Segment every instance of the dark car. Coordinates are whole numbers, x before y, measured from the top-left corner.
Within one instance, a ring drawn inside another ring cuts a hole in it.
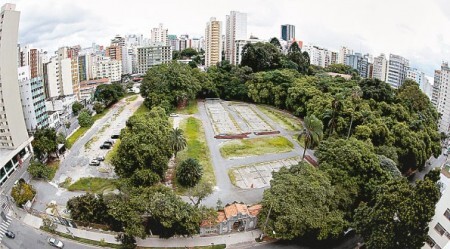
[[[120,138],[120,135],[118,134],[113,134],[111,137],[111,139],[116,139]]]
[[[15,238],[15,234],[11,231],[7,230],[5,233],[6,237],[13,239]]]
[[[115,143],[114,142],[113,140],[108,140],[103,142],[105,143],[103,144],[110,144],[111,146]]]
[[[104,156],[97,156],[95,159],[98,161],[104,161],[105,160]]]
[[[110,149],[111,148],[111,144],[107,143],[105,143],[99,147],[101,148],[99,149]]]

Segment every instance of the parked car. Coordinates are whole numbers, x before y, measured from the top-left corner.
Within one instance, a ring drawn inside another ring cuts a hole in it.
[[[15,238],[15,235],[12,231],[6,230],[5,235],[7,237],[13,239]]]
[[[95,159],[99,161],[100,161],[100,162],[105,160],[104,156],[97,156]]]
[[[100,148],[101,149],[110,149],[111,148],[111,144],[107,143],[105,143],[101,145]]]
[[[173,117],[178,117],[179,115],[175,113],[172,113],[168,116]]]
[[[64,246],[63,242],[51,237],[49,238],[48,239],[48,243],[52,246],[62,249]]]
[[[110,144],[111,146],[115,143],[114,142],[113,140],[108,140],[103,142],[105,143],[103,144]]]
[[[89,163],[89,165],[94,166],[99,166],[100,165],[100,161],[96,160],[98,159],[94,159],[90,161],[92,162]]]
[[[116,139],[120,138],[120,135],[118,134],[113,134],[111,137],[111,139]]]

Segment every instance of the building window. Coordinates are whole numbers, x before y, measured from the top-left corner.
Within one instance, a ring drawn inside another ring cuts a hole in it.
[[[426,242],[432,249],[436,244],[436,242],[429,236],[427,236]]]
[[[446,233],[446,230],[442,227],[443,226],[439,223],[438,222],[434,228],[441,236]]]
[[[445,217],[450,220],[450,209],[447,209],[444,214]]]

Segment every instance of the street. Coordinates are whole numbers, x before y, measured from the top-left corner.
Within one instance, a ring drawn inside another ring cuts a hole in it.
[[[62,241],[65,249],[95,248],[99,247],[90,246],[85,244],[80,244],[76,242],[59,237],[55,235],[50,235],[43,231],[37,230],[22,223],[15,219],[14,218],[9,228],[9,230],[15,233],[16,237],[12,239],[4,237],[1,244],[11,249],[28,249],[55,248],[47,243],[47,238],[52,237]]]

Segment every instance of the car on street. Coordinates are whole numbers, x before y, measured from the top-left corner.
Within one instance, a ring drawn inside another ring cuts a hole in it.
[[[178,117],[179,115],[175,113],[172,113],[168,116],[173,117]]]
[[[116,139],[120,138],[120,135],[118,134],[113,134],[112,136],[111,134],[111,139]]]
[[[114,142],[113,140],[108,140],[104,141],[104,144],[110,144],[111,146],[115,143]]]
[[[101,149],[110,149],[111,148],[111,144],[107,143],[105,143],[101,145],[100,148]]]
[[[15,238],[15,235],[12,231],[6,230],[5,235],[7,237],[13,239]]]
[[[92,161],[88,164],[91,166],[99,166],[100,165],[100,161],[96,160],[98,159],[95,159],[91,160]]]
[[[48,243],[53,246],[57,248],[58,248],[62,249],[64,246],[63,242],[51,237],[49,238],[48,239]]]
[[[104,156],[97,156],[95,159],[99,161],[100,161],[100,162],[105,160]]]

